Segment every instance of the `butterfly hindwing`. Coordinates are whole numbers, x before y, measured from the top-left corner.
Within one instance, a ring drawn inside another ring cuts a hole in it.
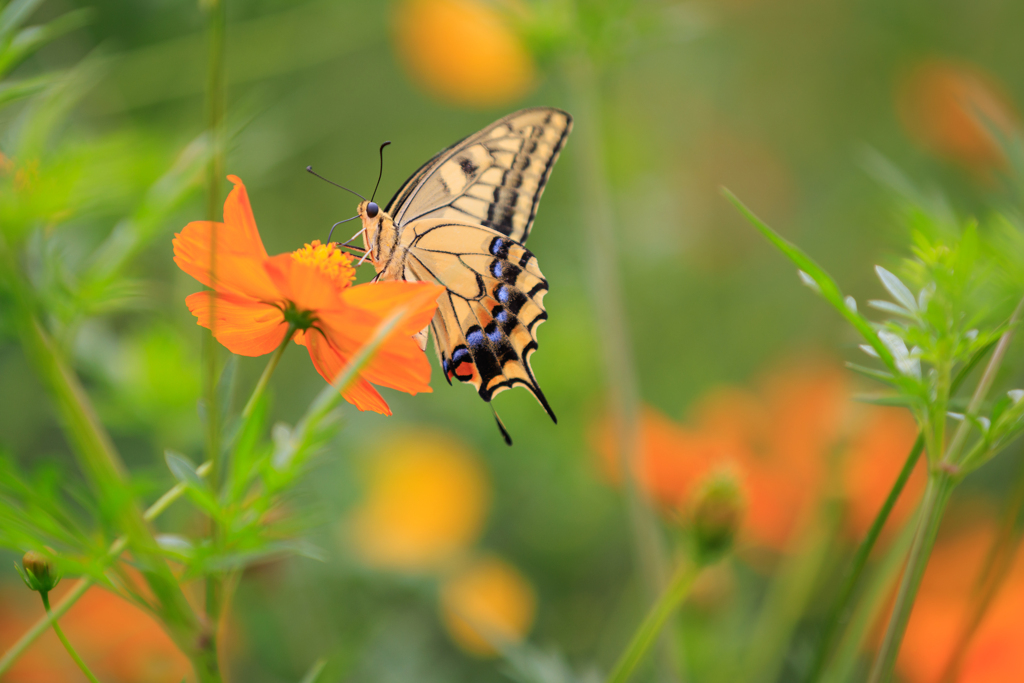
[[[481,225],[495,230],[520,243],[525,243],[533,223],[539,201],[550,173],[572,127],[572,118],[567,112],[552,108],[532,108],[513,113],[442,151],[417,171],[398,192],[385,209],[398,226],[422,219],[446,219],[455,222]]]
[[[555,417],[532,372],[529,358],[537,348],[536,329],[547,317],[542,301],[549,285],[538,267],[536,257],[523,246],[498,231],[483,226],[455,223],[442,219],[419,220],[406,226],[403,279],[439,282],[448,288],[430,325],[445,377],[472,384],[486,402],[498,393],[514,386],[524,386],[534,395],[551,417]]]

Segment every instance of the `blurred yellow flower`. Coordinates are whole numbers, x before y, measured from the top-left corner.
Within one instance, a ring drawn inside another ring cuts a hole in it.
[[[477,0],[407,0],[399,4],[394,14],[393,35],[399,57],[415,82],[437,97],[456,104],[477,107],[493,107],[513,102],[525,94],[535,81],[536,70],[532,57],[521,40],[500,12]]]
[[[486,475],[476,455],[463,443],[450,436],[425,430],[418,430],[384,440],[369,459],[366,474],[366,498],[349,519],[347,529],[356,553],[367,564],[376,567],[414,572],[439,568],[473,544],[480,534],[489,504],[490,490]]]
[[[535,593],[529,583],[516,569],[497,557],[489,556],[477,560],[459,570],[444,581],[441,587],[440,600],[442,619],[451,637],[462,648],[473,655],[490,656],[497,654],[494,645],[519,642],[526,636],[533,623],[536,607]]]

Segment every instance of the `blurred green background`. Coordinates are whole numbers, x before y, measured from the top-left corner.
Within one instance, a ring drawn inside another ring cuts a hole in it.
[[[614,55],[600,74],[601,133],[616,219],[618,259],[642,400],[675,420],[716,384],[745,384],[785,359],[813,354],[852,358],[856,340],[718,193],[726,186],[823,265],[859,300],[882,295],[871,266],[894,264],[908,240],[891,193],[866,170],[873,152],[886,157],[922,187],[937,189],[962,213],[983,215],[1011,201],[1004,188],[982,169],[921,145],[900,106],[904,78],[927,59],[952,60],[984,73],[1008,103],[1024,101],[1024,4],[1001,1],[711,0],[680,3],[639,3],[651,33],[612,32]],[[544,197],[529,243],[551,285],[533,368],[560,422],[553,426],[526,391],[505,392],[494,402],[517,443],[504,446],[485,407],[468,386],[449,387],[435,369],[432,394],[413,397],[384,390],[395,416],[346,411],[346,424],[299,497],[317,520],[310,537],[329,551],[327,563],[295,558],[248,573],[235,600],[233,681],[297,681],[313,660],[327,654],[335,681],[506,681],[500,662],[466,655],[450,642],[438,617],[433,583],[425,578],[371,570],[352,558],[337,523],[360,498],[359,469],[384,437],[426,428],[455,435],[480,457],[494,493],[478,547],[496,553],[516,566],[537,592],[537,615],[529,639],[541,648],[556,647],[573,663],[610,666],[645,604],[636,576],[621,493],[602,479],[592,447],[594,423],[604,415],[606,380],[600,352],[603,326],[593,301],[584,195],[575,181],[578,137],[570,138]],[[273,255],[325,237],[330,224],[353,214],[355,199],[304,173],[306,165],[365,194],[373,188],[379,142],[390,140],[379,197],[387,199],[420,164],[446,145],[525,105],[573,106],[558,59],[541,53],[532,87],[490,107],[464,106],[434,91],[403,64],[394,25],[403,3],[332,1],[227,1],[228,171],[245,180],[264,242]],[[73,195],[80,212],[62,231],[56,256],[40,245],[37,258],[83,259],[203,129],[206,49],[201,8],[179,0],[51,0],[33,16],[38,23],[76,8],[91,8],[91,22],[35,54],[17,73],[31,76],[86,59],[96,81],[66,120],[67,170],[46,191]],[[129,264],[131,306],[84,321],[68,334],[77,365],[133,471],[154,494],[173,482],[160,455],[166,447],[197,454],[203,445],[195,414],[200,382],[200,331],[182,300],[198,286],[171,262],[171,234],[205,213],[198,185]],[[0,446],[22,461],[75,470],[47,399],[12,337],[0,339]],[[715,657],[729,657],[749,628],[743,619],[764,589],[764,574],[739,565],[732,597],[715,609],[686,614],[704,655],[690,658],[695,680],[714,680]],[[272,382],[274,418],[293,424],[323,384],[303,352],[288,351]],[[265,361],[241,358],[235,401],[244,401]],[[973,487],[999,492],[1011,463],[998,460]],[[161,524],[187,526],[191,512],[180,505]],[[583,5],[584,12],[621,11],[610,1]],[[18,108],[3,110],[6,124],[18,116]]]

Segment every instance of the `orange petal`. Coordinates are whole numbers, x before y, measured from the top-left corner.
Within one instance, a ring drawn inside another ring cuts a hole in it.
[[[445,291],[443,287],[426,283],[387,282],[362,285],[344,290],[341,295],[342,302],[349,305],[345,309],[319,312],[320,328],[328,336],[335,347],[346,353],[353,353],[370,339],[382,322],[399,307],[406,306],[407,312],[364,370],[362,376],[374,384],[385,386],[412,394],[431,391],[429,383],[431,368],[428,360],[412,336],[428,324],[436,309],[438,296]]]
[[[308,348],[312,362],[319,373],[328,383],[332,383],[344,369],[350,360],[331,344],[329,340],[315,328],[311,328],[304,336],[304,345]],[[342,393],[343,397],[362,411],[371,410],[386,415],[391,415],[391,411],[387,404],[375,389],[365,379],[359,378]]]
[[[228,292],[267,302],[279,301],[281,296],[261,266],[266,257],[258,256],[253,246],[235,225],[196,221],[188,224],[173,240],[174,261],[184,271],[205,285],[223,292]],[[211,258],[211,246],[214,228],[216,228],[216,260]],[[262,251],[262,244],[258,244],[258,250]],[[211,270],[215,271],[212,278]]]
[[[245,186],[237,176],[228,175],[227,179],[235,185],[224,204],[224,218],[231,231],[230,238],[237,241],[238,250],[245,249],[248,254],[256,258],[264,259],[269,258],[258,232]]]
[[[266,274],[283,298],[295,304],[299,309],[318,312],[325,309],[336,308],[340,305],[337,285],[325,274],[315,267],[299,262],[289,252],[269,258],[263,265]]]
[[[430,283],[420,282],[393,281],[362,284],[343,291],[341,297],[346,304],[358,307],[383,319],[400,306],[407,306],[410,310],[395,330],[410,336],[416,334],[428,324],[436,311],[437,300],[446,291],[443,286]]]
[[[216,317],[213,329],[214,337],[233,353],[245,356],[260,356],[271,352],[279,346],[288,330],[282,312],[274,306],[250,299],[225,294],[215,295],[207,290],[186,297],[186,305],[197,318],[200,325],[210,329],[211,314]]]

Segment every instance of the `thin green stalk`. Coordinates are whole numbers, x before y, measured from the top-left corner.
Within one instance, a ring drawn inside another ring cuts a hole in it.
[[[180,586],[161,555],[159,548],[142,514],[130,496],[126,470],[109,437],[97,418],[88,397],[74,372],[67,366],[55,345],[36,317],[28,312],[27,304],[22,303],[18,312],[23,347],[52,396],[76,456],[98,498],[113,506],[127,541],[131,543],[145,580],[159,603],[159,613],[175,640],[184,647],[193,640],[199,623]]]
[[[962,461],[961,455],[970,427],[970,420],[963,419],[943,456],[930,473],[922,509],[922,518],[910,553],[897,598],[881,647],[876,657],[868,683],[885,683],[891,676],[917,591],[939,528],[945,505],[956,483]],[[1008,328],[1001,336],[967,407],[965,415],[976,415],[990,388],[1006,353],[1016,325],[1024,308],[1024,298],[1015,309],[1008,323]]]
[[[605,683],[626,683],[653,643],[659,635],[666,621],[685,600],[701,570],[702,566],[694,562],[686,562],[678,571],[658,600],[654,604],[615,666]]]
[[[295,325],[290,326],[286,335],[272,356],[259,379],[255,388],[242,413],[242,418],[248,418],[251,414],[260,398],[263,394],[268,384],[269,380],[276,368],[283,354],[296,331]]]
[[[879,623],[879,615],[888,605],[916,531],[916,525],[912,522],[903,526],[896,538],[874,567],[873,573],[852,609],[849,621],[821,679],[826,683],[847,683],[865,649],[865,642],[874,625]]]
[[[636,483],[634,470],[641,447],[639,389],[617,257],[619,253],[611,196],[604,156],[605,145],[601,128],[601,110],[599,76],[586,56],[580,55],[566,64],[566,81],[577,125],[575,149],[578,189],[583,213],[581,222],[590,229],[584,242],[591,248],[586,261],[590,267],[592,303],[602,327],[601,344],[604,374],[607,379],[612,422],[617,427],[616,450],[618,465],[622,475],[634,551],[646,597],[651,600],[662,594],[668,578],[665,546],[648,495]],[[679,667],[676,650],[666,642],[660,654],[662,675],[667,680],[679,680]]]
[[[1014,329],[1019,320],[1024,309],[1024,298],[1022,298],[1013,312],[1008,322],[1008,328],[1000,337],[989,362],[974,392],[965,412],[965,416],[975,416],[995,379],[1003,358],[1008,350],[1013,335]],[[945,464],[956,467],[961,464],[960,453],[971,428],[970,420],[965,418],[961,422],[952,440],[943,460]]]
[[[855,590],[859,583],[875,545],[924,448],[924,431],[918,436],[898,476],[866,535],[858,547],[841,587],[838,597],[825,621],[825,626],[806,679],[807,683],[814,683],[820,679],[833,646],[847,617]],[[966,379],[995,346],[994,342],[979,350],[959,371],[951,384],[950,392],[955,393]]]
[[[0,659],[0,677],[4,674],[34,641],[46,631],[54,621],[58,619],[79,600],[94,583],[92,577],[84,577],[65,595],[57,606],[34,624]],[[179,483],[170,489],[149,507],[142,516],[148,522],[153,521],[174,502],[186,492],[185,484]],[[107,553],[100,563],[102,565],[121,554],[128,545],[128,536],[122,536],[114,541]],[[207,462],[199,466],[196,471],[201,476],[207,476],[211,464]]]
[[[806,680],[810,682],[818,681],[823,671],[825,663],[843,623],[854,592],[877,540],[923,451],[924,445],[923,435],[919,435],[907,457],[903,467],[865,537],[860,544],[844,579],[835,604],[826,622],[824,631]]]
[[[226,0],[201,0],[206,9],[208,51],[206,93],[207,126],[213,149],[207,171],[207,218],[212,224],[210,240],[210,283],[216,289],[217,220],[221,201],[221,187],[225,164],[223,132],[226,106],[225,39],[226,19]],[[207,409],[207,458],[213,463],[210,478],[214,490],[219,490],[225,467],[221,448],[220,411],[217,400],[217,366],[218,346],[215,340],[216,300],[214,296],[210,313],[210,334],[206,337],[205,394]],[[223,602],[223,576],[215,571],[206,577],[205,605],[206,624],[200,640],[199,657],[192,660],[200,679],[217,680],[221,678],[220,666],[217,660],[217,637]],[[223,530],[212,518],[209,522],[211,539],[215,549],[223,546]]]
[[[99,683],[99,681],[75,650],[64,634],[55,617],[51,621],[53,629],[69,654],[79,668],[92,683]],[[49,615],[51,611],[48,594],[45,590],[40,592],[45,611]]]
[[[837,501],[830,501],[822,512],[813,516],[810,521],[810,528],[800,535],[801,542],[798,551],[787,557],[772,583],[754,624],[750,644],[741,660],[741,674],[734,679],[752,683],[763,681],[771,682],[777,679],[790,643],[818,583],[822,568],[832,546],[832,541],[841,521],[840,509]]]
[[[885,683],[890,679],[909,619],[915,598],[940,526],[944,510],[955,483],[954,477],[938,468],[930,474],[921,509],[921,514],[897,596],[882,643],[868,679],[868,683]]]
[[[56,626],[56,621],[84,594],[93,583],[90,578],[83,578],[75,586],[52,611],[48,609],[46,615],[35,623],[0,659],[0,676],[7,672],[17,660],[52,624]]]

